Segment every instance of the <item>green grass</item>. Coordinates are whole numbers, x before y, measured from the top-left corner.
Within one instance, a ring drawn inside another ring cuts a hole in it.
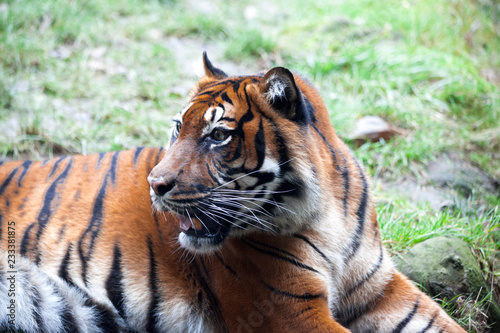
[[[494,256],[499,244],[495,237],[500,236],[500,208],[496,207],[481,213],[471,209],[471,202],[455,202],[459,206],[453,210],[435,211],[424,204],[416,204],[400,198],[378,205],[377,210],[380,222],[380,226],[386,240],[386,246],[393,253],[399,253],[410,247],[427,239],[438,236],[446,235],[458,237],[466,241],[474,248],[481,252],[485,260],[488,260],[490,255]],[[500,277],[500,271],[495,273]]]
[[[164,146],[167,142],[172,116],[181,108],[200,71],[202,50],[207,50],[214,63],[230,74],[246,74],[280,65],[301,73],[318,87],[330,111],[331,119],[341,137],[347,141],[372,175],[399,178],[410,175],[419,179],[425,164],[441,153],[451,151],[500,179],[500,14],[496,0],[346,1],[319,0],[307,2],[292,0],[225,2],[221,1],[133,0],[92,0],[64,2],[53,0],[9,0],[0,4],[0,157],[19,158],[44,158],[67,153],[89,153],[142,146]],[[399,196],[377,206],[386,243],[393,253],[398,253],[419,242],[438,235],[451,234],[468,241],[483,264],[485,276],[500,278],[498,265],[500,198],[478,192],[475,198],[460,204],[457,211],[442,213]],[[356,147],[350,135],[357,119],[366,115],[378,115],[407,132],[388,142],[369,143]],[[498,76],[488,81],[485,72]]]

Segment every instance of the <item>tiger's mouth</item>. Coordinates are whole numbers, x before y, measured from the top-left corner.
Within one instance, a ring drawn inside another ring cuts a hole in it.
[[[225,240],[229,233],[230,227],[232,223],[229,219],[225,218],[221,219],[216,214],[197,206],[201,205],[199,200],[190,201],[182,200],[179,202],[172,202],[172,200],[165,200],[160,197],[152,195],[153,203],[156,208],[160,211],[169,211],[177,219],[181,230],[179,236],[179,241],[182,246],[194,252],[200,253],[204,253],[212,251]]]
[[[209,253],[215,251],[223,242],[228,235],[230,227],[228,223],[221,222],[212,218],[212,220],[206,216],[200,217],[200,213],[192,210],[184,210],[188,215],[174,214],[178,219],[181,230],[178,238],[180,245],[194,253]],[[193,215],[197,217],[192,218]]]
[[[202,237],[209,238],[218,237],[221,233],[223,229],[223,224],[217,221],[207,219],[198,217],[199,215],[194,212],[190,213],[186,210],[189,216],[183,215],[175,214],[179,221],[179,224],[182,231],[180,231],[187,235],[195,237]],[[197,216],[192,218],[191,214]]]

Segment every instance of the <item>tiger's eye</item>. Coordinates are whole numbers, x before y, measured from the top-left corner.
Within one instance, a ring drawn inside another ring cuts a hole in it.
[[[227,138],[227,134],[222,130],[218,129],[214,129],[216,130],[212,131],[211,135],[210,135],[213,140],[218,142],[222,142],[223,141]]]

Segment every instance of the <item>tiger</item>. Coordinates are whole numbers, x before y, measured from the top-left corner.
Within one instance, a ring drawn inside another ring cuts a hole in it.
[[[330,121],[329,113],[317,90],[305,79],[281,66],[256,75],[230,76],[212,64],[204,51],[203,60],[205,74],[191,91],[188,102],[174,118],[167,148],[141,148],[83,156],[63,156],[43,161],[11,161],[0,164],[0,312],[0,330],[21,330],[25,332],[425,332],[465,332],[445,311],[395,268],[383,244],[368,175],[345,143],[340,139]],[[11,303],[17,306],[12,320]],[[7,296],[13,288],[16,296]]]

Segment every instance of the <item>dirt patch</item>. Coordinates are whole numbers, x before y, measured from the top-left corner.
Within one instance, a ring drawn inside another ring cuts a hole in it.
[[[411,201],[419,203],[428,203],[433,210],[444,210],[448,208],[452,208],[457,204],[475,194],[480,194],[487,193],[495,195],[500,195],[500,182],[478,167],[460,158],[456,154],[450,153],[440,155],[428,164],[424,169],[423,177],[419,179],[410,176],[402,177],[396,180],[391,180],[387,179],[382,176],[374,180],[375,184],[382,189],[383,192],[391,192],[406,198]]]

